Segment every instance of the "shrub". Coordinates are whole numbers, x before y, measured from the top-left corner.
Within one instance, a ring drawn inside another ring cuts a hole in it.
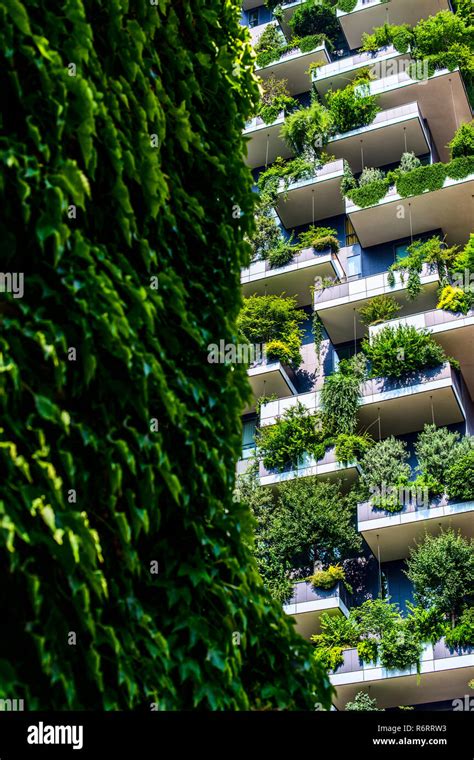
[[[373,700],[366,692],[361,691],[356,694],[353,701],[347,702],[344,711],[384,711],[383,708],[377,708],[377,701],[374,697]],[[355,6],[358,0],[339,0],[338,7],[342,10],[352,10]]]
[[[333,131],[337,133],[344,133],[357,128],[370,124],[381,109],[377,103],[377,96],[371,95],[367,92],[363,84],[361,85],[351,83],[343,89],[328,92],[326,97],[332,120]]]
[[[311,639],[316,645],[316,647],[322,646],[329,647],[349,648],[357,646],[359,640],[360,634],[357,624],[352,617],[336,616],[323,612],[320,619],[321,633],[314,635]]]
[[[287,84],[287,80],[279,79],[273,75],[262,81],[262,94],[257,116],[261,117],[266,124],[274,122],[282,111],[289,113],[298,106],[298,102],[290,96]]]
[[[472,304],[472,300],[466,292],[461,287],[454,287],[451,285],[446,285],[442,290],[436,308],[456,313],[467,314]]]
[[[404,670],[416,664],[418,671],[420,666],[420,660],[423,649],[423,646],[416,633],[408,626],[406,620],[383,632],[380,644],[380,661],[383,668],[391,669]]]
[[[263,459],[264,466],[269,469],[277,469],[281,471],[290,465],[296,467],[301,456],[306,453],[313,455],[318,460],[324,457],[326,449],[330,442],[327,433],[323,430],[320,417],[309,412],[300,402],[294,406],[289,407],[275,424],[260,428],[257,443],[259,454]]]
[[[371,363],[371,377],[399,378],[409,374],[440,365],[448,360],[443,349],[427,330],[420,330],[411,325],[401,324],[395,327],[388,325],[375,334],[370,341],[366,338],[363,342],[362,349]]]
[[[447,174],[445,164],[441,163],[436,163],[429,165],[423,165],[410,171],[398,174],[396,181],[396,188],[400,196],[404,198],[421,194],[426,191],[433,191],[443,187]]]
[[[379,599],[367,599],[361,606],[352,608],[350,614],[350,619],[353,620],[361,636],[381,638],[387,631],[391,630],[400,623],[401,619],[400,612],[398,606],[387,599]]]
[[[250,344],[266,344],[267,354],[275,356],[275,352],[285,351],[285,362],[296,366],[301,363],[301,356],[300,352],[302,336],[300,324],[304,319],[304,315],[297,307],[296,298],[272,295],[259,296],[255,295],[244,300],[237,324],[242,334]]]
[[[251,74],[252,55],[235,4],[207,0],[205,12],[196,13],[197,3],[112,3],[101,0],[55,4],[36,0],[1,3],[2,129],[0,169],[2,260],[5,268],[28,272],[22,301],[2,301],[2,318],[0,538],[2,583],[0,603],[4,632],[0,685],[1,698],[22,696],[30,710],[147,710],[154,701],[164,710],[312,709],[315,698],[330,707],[330,690],[325,673],[315,670],[309,647],[294,631],[289,619],[263,588],[250,547],[253,539],[248,510],[232,499],[233,474],[240,447],[240,417],[248,386],[243,366],[207,365],[208,340],[235,339],[241,267],[249,260],[243,236],[250,231],[254,204],[249,173],[243,162],[242,129],[256,103],[257,89]],[[78,646],[68,646],[68,631],[76,630]],[[228,210],[235,203],[243,213],[235,220]],[[75,220],[65,213],[72,204],[77,211]],[[70,61],[77,64],[77,76],[71,76]],[[240,631],[240,647],[231,637]]]
[[[329,566],[326,570],[322,570],[317,572],[308,579],[315,588],[320,588],[324,590],[332,589],[337,583],[341,582],[345,583],[345,574],[343,568],[338,564]]]
[[[376,638],[371,638],[369,639],[364,639],[358,642],[357,647],[358,656],[360,660],[365,663],[376,663],[378,658],[379,648],[379,644]]]
[[[474,156],[474,121],[469,122],[471,123],[462,124],[457,130],[453,138],[448,146],[451,152],[451,158],[457,158],[463,156]]]
[[[343,161],[343,176],[341,182],[341,193],[346,196],[347,196],[349,192],[357,187],[357,181],[354,176],[348,161],[345,158]]]
[[[373,439],[366,433],[359,435],[340,433],[337,438],[335,450],[337,461],[345,465],[358,460],[374,445]]]
[[[464,278],[467,270],[468,275],[473,274],[474,272],[474,233],[471,233],[469,240],[464,248],[454,259],[451,266],[453,276],[460,275],[462,285],[465,285]]]
[[[444,615],[435,607],[426,608],[408,603],[409,616],[407,618],[407,624],[420,641],[434,644],[440,640],[446,633],[449,629],[449,625]]]
[[[251,247],[251,257],[253,261],[266,259],[271,251],[279,245],[283,238],[281,230],[268,204],[261,204],[255,216],[255,225],[254,230],[248,240]]]
[[[413,152],[406,152],[402,154],[402,155],[399,167],[400,172],[405,173],[416,169],[421,166],[421,161],[416,156]]]
[[[361,187],[356,187],[348,191],[345,195],[359,207],[364,208],[375,205],[384,198],[389,188],[389,182],[387,178],[374,180],[372,183],[364,185]]]
[[[474,499],[474,448],[473,448],[462,456],[458,456],[455,461],[451,464],[446,474],[446,481],[447,491],[449,498],[455,501],[465,501]]]
[[[474,647],[474,608],[471,607],[464,610],[457,625],[446,633],[445,640],[448,647],[455,648]]]
[[[266,258],[272,268],[282,267],[290,263],[299,249],[298,247],[292,244],[292,238],[289,240],[285,240],[281,237],[276,244],[269,250]]]
[[[370,493],[373,498],[386,494],[388,488],[406,486],[411,473],[411,469],[408,463],[408,455],[406,443],[392,436],[374,444],[372,448],[366,452],[360,462],[362,471],[361,483],[367,497]],[[379,506],[386,509],[387,507]]]
[[[349,13],[349,12],[353,11],[357,4],[357,0],[337,0],[337,6],[341,11]]]
[[[312,224],[305,232],[299,233],[299,243],[302,248],[313,248],[317,251],[324,251],[329,248],[332,252],[337,253],[340,248],[336,229],[325,227],[316,227]]]
[[[361,322],[365,325],[375,325],[393,319],[401,308],[400,304],[393,297],[383,294],[373,298],[363,307],[358,310],[361,317]]]
[[[312,0],[308,0],[297,8],[290,20],[290,26],[294,35],[298,37],[304,37],[310,35],[318,35],[325,34],[332,42],[336,41],[340,34],[340,28],[333,9],[329,3],[324,0],[320,3],[316,3]]]
[[[360,387],[365,375],[365,358],[359,355],[350,360],[341,360],[336,372],[326,377],[321,394],[321,402],[324,420],[328,431],[336,435],[340,433],[350,434],[355,431],[357,420],[357,412],[360,402]]]
[[[292,149],[299,154],[303,153],[314,156],[321,152],[321,150],[328,140],[331,126],[331,115],[323,105],[314,99],[309,107],[300,109],[289,115],[282,126],[281,130],[281,134],[283,138]]]
[[[363,187],[384,179],[384,173],[381,169],[375,168],[371,168],[365,167],[362,172],[359,178],[359,187]]]
[[[427,534],[422,542],[412,551],[407,561],[407,576],[413,585],[416,603],[426,608],[436,607],[442,614],[454,619],[466,605],[471,603],[474,593],[474,540],[469,540],[449,529],[435,536]]]
[[[284,37],[277,24],[269,24],[263,32],[254,48],[256,55],[256,62],[259,67],[265,67],[274,61],[279,59],[287,45]]]
[[[446,483],[448,470],[456,463],[462,453],[466,453],[466,443],[460,444],[460,434],[443,427],[439,428],[435,425],[426,424],[423,431],[419,433],[415,446],[415,451],[419,468],[423,474],[432,477],[442,484]],[[471,445],[468,438],[467,446]]]
[[[395,262],[390,268],[390,273],[401,271],[403,280],[408,271],[407,294],[409,299],[414,300],[421,291],[421,274],[424,264],[428,265],[429,271],[438,271],[441,280],[447,277],[450,269],[455,261],[458,250],[457,246],[449,248],[437,235],[425,240],[416,240],[407,247],[407,257]]]

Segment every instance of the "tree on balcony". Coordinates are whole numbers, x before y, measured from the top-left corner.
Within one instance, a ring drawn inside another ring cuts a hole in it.
[[[474,540],[465,538],[451,528],[435,536],[429,535],[412,551],[408,560],[406,574],[413,585],[416,603],[426,608],[434,607],[451,619],[453,627],[456,620],[467,606],[472,606],[474,599]]]
[[[305,317],[303,312],[297,308],[296,298],[273,295],[260,296],[255,295],[244,299],[243,305],[237,321],[237,325],[243,336],[249,343],[265,345],[266,357],[296,367],[302,362],[301,356],[302,330],[300,326]]]

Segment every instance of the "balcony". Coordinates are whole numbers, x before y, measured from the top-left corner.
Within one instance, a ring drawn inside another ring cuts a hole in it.
[[[348,701],[352,701],[360,690],[366,691],[370,686],[370,696],[377,700],[378,707],[387,708],[402,705],[412,705],[454,699],[466,693],[467,684],[474,676],[474,648],[452,650],[447,648],[443,638],[434,645],[425,644],[421,659],[421,671],[419,677],[415,666],[405,670],[389,670],[378,665],[361,663],[357,654],[357,649],[348,649],[343,652],[344,663],[329,677],[337,692],[334,703],[338,709],[343,709]]]
[[[361,403],[358,413],[358,426],[360,430],[368,430],[376,437],[378,433],[378,422],[379,416],[381,436],[400,435],[421,430],[425,423],[431,423],[434,417],[437,425],[442,426],[463,422],[466,418],[465,405],[466,393],[456,372],[446,363],[440,366],[398,379],[377,378],[366,381],[361,387]],[[320,401],[321,391],[318,389],[309,393],[301,394],[262,405],[260,412],[260,426],[273,425],[286,409],[299,403],[313,413],[320,409]]]
[[[246,127],[243,132],[243,135],[246,140],[247,150],[246,163],[251,168],[255,168],[265,166],[274,162],[277,157],[288,158],[294,154],[280,135],[281,130],[285,117],[283,110],[274,122],[267,124],[259,117],[256,117],[247,123]]]
[[[259,465],[259,477],[261,486],[276,487],[282,483],[298,478],[314,476],[323,478],[329,481],[336,481],[341,484],[346,488],[352,485],[358,478],[360,473],[359,466],[355,463],[351,463],[347,465],[342,464],[337,461],[334,447],[327,450],[324,458],[318,461],[309,455],[304,455],[298,463],[298,468],[289,468],[283,472],[279,472],[274,470],[267,470],[261,461]]]
[[[407,63],[402,61],[401,66],[402,70],[393,75],[372,81],[366,85],[361,85],[365,91],[378,96],[378,102],[381,108],[386,109],[393,108],[411,103],[416,101],[424,117],[427,121],[440,158],[443,162],[449,160],[449,152],[447,146],[459,125],[472,120],[472,113],[463,80],[459,71],[455,70],[451,72],[446,69],[437,71],[434,75],[426,79],[417,80],[411,79],[405,69]],[[444,105],[440,110],[440,103]]]
[[[366,166],[377,167],[399,162],[402,155],[406,150],[413,152],[418,156],[430,153],[430,145],[429,138],[424,125],[422,114],[417,103],[414,102],[379,112],[371,124],[333,137],[329,140],[328,151],[338,159],[346,159],[354,172],[360,172]]]
[[[284,607],[284,611],[296,620],[296,629],[304,638],[308,639],[313,635],[320,632],[320,620],[323,613],[348,616],[348,594],[342,583],[337,583],[334,588],[327,590],[314,588],[309,581],[302,581],[295,584],[292,597]]]
[[[411,301],[407,298],[406,283],[402,281],[400,273],[395,273],[395,286],[389,287],[387,272],[357,279],[348,280],[316,292],[314,299],[314,308],[317,312],[331,340],[335,345],[365,336],[367,330],[358,319],[357,311],[375,296],[382,294],[393,294],[402,307],[400,312],[402,316],[420,312],[429,309],[434,309],[438,300],[437,291],[439,284],[439,275],[437,271],[425,264],[420,277],[422,290],[416,301]]]
[[[273,269],[266,260],[253,262],[249,267],[241,272],[241,282],[244,296],[255,294],[279,295],[284,291],[287,296],[296,296],[299,306],[305,306],[311,304],[311,287],[316,276],[324,278],[329,277],[339,279],[345,275],[337,255],[329,250],[320,252],[308,247],[300,251],[291,262],[284,266]]]
[[[393,185],[384,197],[375,205],[362,209],[346,198],[346,212],[352,222],[361,245],[367,247],[412,235],[416,236],[432,230],[441,228],[445,234],[448,245],[458,244],[464,245],[469,238],[473,218],[474,174],[470,174],[466,178],[458,180],[447,178],[442,188],[432,191],[426,191],[420,195],[402,198]]]
[[[294,370],[278,361],[271,361],[264,353],[260,360],[253,363],[246,372],[248,376],[253,395],[255,400],[261,397],[275,394],[280,398],[284,398],[296,394],[296,390],[293,383],[294,377]],[[245,413],[251,409],[247,408],[243,412]]]
[[[359,0],[352,12],[337,11],[337,15],[348,44],[351,49],[360,47],[363,33],[371,33],[373,29],[386,23],[395,25],[406,24],[413,26],[420,20],[435,14],[441,10],[450,10],[449,0],[392,0],[388,3],[384,3],[379,0]]]
[[[314,70],[312,74],[312,81],[319,94],[324,98],[329,90],[336,90],[344,88],[357,76],[361,69],[369,68],[377,78],[385,77],[399,72],[402,67],[401,61],[407,62],[411,61],[409,54],[401,54],[391,45],[374,52],[363,52],[331,62]]]
[[[445,496],[431,500],[428,506],[416,502],[416,496],[413,494],[413,502],[409,501],[400,512],[392,513],[374,508],[370,502],[358,504],[358,529],[370,547],[375,557],[380,551],[380,561],[385,562],[407,558],[415,544],[421,541],[427,533],[436,534],[442,529],[452,528],[469,538],[474,538],[474,501],[454,503],[449,501]],[[419,494],[418,502],[423,502],[423,495]]]
[[[288,90],[292,96],[307,92],[311,87],[310,75],[308,74],[309,64],[320,62],[327,63],[331,60],[325,45],[323,44],[308,52],[303,52],[298,48],[289,51],[276,60],[264,67],[256,66],[256,73],[260,78],[265,79],[273,75],[279,79],[283,79],[287,80]]]
[[[343,175],[343,160],[326,163],[321,169],[317,170],[312,177],[292,183],[286,190],[283,181],[280,186],[276,210],[282,223],[287,229],[319,220],[326,219],[344,212],[344,203],[341,193],[340,186]]]
[[[388,325],[395,328],[401,324],[414,326],[418,329],[430,332],[442,346],[448,356],[452,356],[460,362],[461,370],[472,399],[474,398],[474,310],[469,311],[467,315],[458,314],[438,309],[434,309],[413,315],[395,319],[369,328],[369,338],[375,335],[384,327]]]

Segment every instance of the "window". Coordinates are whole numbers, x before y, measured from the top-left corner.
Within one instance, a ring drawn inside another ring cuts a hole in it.
[[[360,276],[361,272],[361,254],[356,254],[347,258],[347,277],[356,277]]]
[[[249,11],[248,16],[248,25],[251,29],[259,24],[259,14],[258,7],[257,9],[251,10]]]
[[[406,258],[410,255],[409,254],[407,250],[409,243],[405,243],[405,244],[395,246],[395,261],[398,261]]]
[[[255,435],[257,424],[257,417],[243,421],[242,453],[242,459],[250,458],[255,450]]]
[[[349,218],[346,216],[345,225],[346,246],[354,245],[359,243],[355,230]]]

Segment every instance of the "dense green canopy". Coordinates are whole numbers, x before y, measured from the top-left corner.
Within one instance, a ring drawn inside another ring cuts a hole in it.
[[[2,266],[6,273],[24,273],[24,295],[0,294],[0,469],[0,612],[3,630],[0,675],[1,697],[24,697],[27,708],[131,708],[153,704],[160,709],[235,709],[272,706],[310,708],[316,700],[328,705],[328,679],[311,664],[309,645],[296,636],[288,619],[263,589],[251,551],[251,530],[248,510],[232,497],[235,463],[240,445],[239,415],[248,388],[243,367],[207,363],[208,343],[235,340],[241,266],[248,261],[244,235],[250,231],[253,207],[250,176],[242,160],[242,127],[256,105],[257,90],[246,33],[239,25],[239,6],[232,0],[135,0],[68,0],[54,5],[44,0],[5,0],[0,7],[0,36],[2,79],[0,162]]]

